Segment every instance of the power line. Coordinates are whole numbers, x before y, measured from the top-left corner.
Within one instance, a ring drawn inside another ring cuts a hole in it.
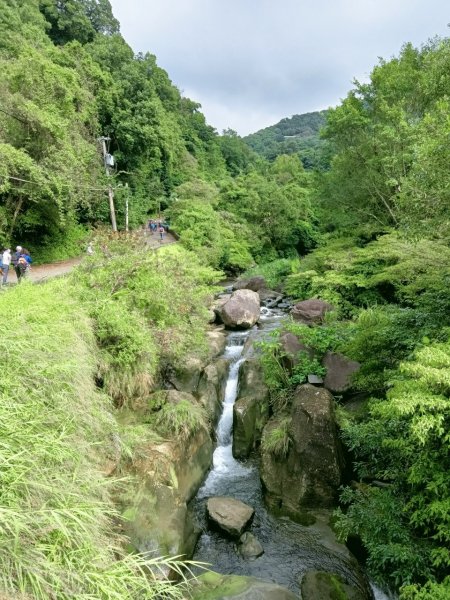
[[[29,180],[12,176],[6,175],[1,175],[0,178],[4,178],[12,180],[31,184],[37,186],[43,186],[48,184],[36,182]],[[83,189],[94,191],[108,192],[108,188],[97,188],[86,186],[73,184],[77,187]],[[66,187],[73,187],[69,184],[62,183],[61,186]]]

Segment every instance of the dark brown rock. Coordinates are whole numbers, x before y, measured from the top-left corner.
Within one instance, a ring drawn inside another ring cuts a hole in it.
[[[307,325],[314,325],[322,323],[326,312],[334,310],[334,307],[325,301],[318,299],[309,299],[295,304],[291,311],[291,314],[294,320],[298,321]]]
[[[324,357],[322,364],[327,370],[323,385],[332,392],[335,393],[343,393],[351,388],[352,375],[358,371],[360,367],[360,363],[352,360],[339,353],[327,352]]]
[[[282,365],[291,372],[298,363],[300,353],[305,353],[309,359],[314,359],[314,351],[301,342],[296,335],[290,332],[283,332],[279,338],[280,344],[280,348],[282,355]]]
[[[337,435],[334,414],[334,398],[328,390],[305,384],[297,388],[292,404],[289,431],[290,444],[286,456],[279,458],[266,450],[262,452],[261,477],[265,488],[266,498],[269,504],[295,516],[305,508],[324,507],[333,506],[340,482],[342,462],[339,440]],[[271,419],[266,428],[271,426]]]

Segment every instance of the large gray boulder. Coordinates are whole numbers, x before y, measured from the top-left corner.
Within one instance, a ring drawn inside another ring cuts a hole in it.
[[[302,301],[294,305],[291,311],[291,314],[294,320],[298,321],[307,325],[313,325],[320,324],[323,322],[326,312],[334,310],[334,307],[325,301],[318,299],[311,299]]]
[[[256,276],[245,279],[241,279],[235,282],[233,286],[233,290],[248,289],[257,292],[260,290],[267,288],[267,284],[265,279],[261,276]]]
[[[213,497],[208,499],[206,508],[209,521],[214,525],[229,535],[236,538],[240,537],[244,530],[251,520],[254,514],[254,509],[248,505],[241,501],[230,497],[219,497]]]
[[[339,441],[336,429],[334,413],[334,398],[328,390],[306,384],[298,387],[293,398],[288,432],[289,442],[286,455],[282,457],[275,455],[266,449],[262,451],[261,476],[268,503],[295,517],[303,514],[304,508],[329,507],[334,505],[341,476],[342,461]],[[272,418],[265,427],[271,427]]]
[[[246,289],[234,291],[230,299],[221,306],[220,311],[220,318],[227,328],[246,329],[250,328],[258,321],[260,314],[260,303],[258,294],[256,292]]]
[[[239,374],[239,390],[237,399],[233,407],[233,457],[238,458],[246,458],[261,439],[263,429],[269,417],[269,391],[265,383],[260,360],[253,358],[245,361],[242,365]]]
[[[298,600],[298,596],[289,590],[283,587],[273,583],[263,581],[252,577],[245,577],[234,575],[222,575],[213,572],[209,572],[197,578],[192,591],[192,600],[204,600],[207,598],[211,600]]]
[[[338,394],[348,391],[351,387],[353,374],[357,372],[360,367],[360,363],[349,359],[341,354],[327,351],[322,362],[323,366],[327,369],[323,385],[333,393]]]

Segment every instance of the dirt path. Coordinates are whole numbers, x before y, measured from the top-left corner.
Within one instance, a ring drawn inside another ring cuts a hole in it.
[[[29,278],[32,282],[40,282],[52,277],[59,276],[69,273],[72,269],[79,265],[83,257],[79,257],[53,263],[32,266],[30,271]],[[165,234],[162,242],[158,233],[152,235],[146,231],[143,236],[145,244],[151,249],[157,249],[163,246],[175,243],[176,241],[175,237],[169,233]],[[8,274],[8,283],[13,284],[17,283],[17,278],[13,267],[11,267]]]

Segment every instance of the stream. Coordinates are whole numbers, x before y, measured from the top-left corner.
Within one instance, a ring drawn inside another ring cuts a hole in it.
[[[266,337],[271,330],[278,327],[283,316],[282,312],[263,309],[260,325],[249,331],[233,331],[228,334],[227,345],[223,356],[230,360],[229,371],[224,394],[223,411],[216,429],[217,445],[213,457],[213,465],[205,481],[191,504],[202,530],[193,559],[210,564],[211,569],[219,573],[252,576],[282,585],[299,594],[301,578],[305,572],[312,569],[339,573],[350,581],[355,580],[358,567],[345,546],[338,544],[327,524],[329,515],[327,511],[314,512],[318,522],[311,526],[302,526],[285,517],[278,517],[268,512],[264,503],[259,474],[258,459],[254,457],[244,461],[233,459],[232,451],[233,405],[238,394],[239,369],[251,347],[252,341]],[[232,496],[255,508],[255,515],[249,530],[259,539],[264,548],[264,554],[256,559],[243,559],[237,551],[235,543],[218,532],[209,530],[206,515],[206,500],[212,496]],[[372,585],[375,600],[390,600],[383,592]]]

